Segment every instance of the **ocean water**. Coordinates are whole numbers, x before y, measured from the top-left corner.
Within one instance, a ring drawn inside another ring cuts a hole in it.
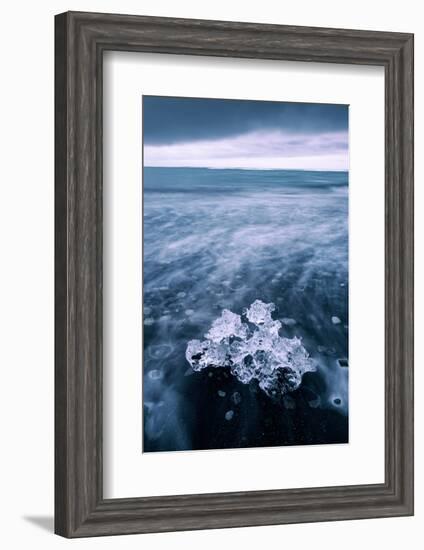
[[[144,312],[143,404],[144,416],[143,452],[336,443],[346,443],[348,437],[348,172],[218,170],[195,168],[144,168],[143,282]],[[187,343],[194,339],[202,340],[224,308],[241,315],[255,300],[275,304],[273,318],[282,321],[281,337],[300,337],[317,370],[304,373],[300,388],[275,398],[266,395],[255,382],[244,384],[224,368],[208,368],[196,373],[185,358]]]

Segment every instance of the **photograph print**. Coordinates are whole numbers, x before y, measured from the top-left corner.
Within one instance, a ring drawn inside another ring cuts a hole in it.
[[[348,194],[349,172],[348,105],[177,97],[142,96],[143,133],[143,392],[143,452],[180,451],[348,443],[348,384],[349,281],[348,276]]]

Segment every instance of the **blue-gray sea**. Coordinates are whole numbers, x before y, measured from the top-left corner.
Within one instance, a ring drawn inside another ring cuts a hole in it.
[[[144,353],[143,368],[144,452],[337,443],[348,442],[348,173],[286,170],[221,170],[197,168],[145,168],[143,174],[143,245]],[[273,400],[254,383],[242,384],[226,368],[208,368],[195,373],[184,356],[188,341],[202,338],[225,307],[239,315],[256,300],[276,304],[273,318],[282,321],[281,336],[298,336],[316,365],[316,371],[305,373],[299,389]]]

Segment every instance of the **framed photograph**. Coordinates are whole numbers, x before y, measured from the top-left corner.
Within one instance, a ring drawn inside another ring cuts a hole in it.
[[[56,16],[55,73],[55,254],[56,301],[55,316],[55,531],[64,537],[78,537],[413,515],[413,34],[69,12]]]

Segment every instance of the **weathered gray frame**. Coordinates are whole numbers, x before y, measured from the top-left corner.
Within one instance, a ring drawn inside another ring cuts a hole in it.
[[[55,231],[56,322],[55,345],[55,531],[62,536],[73,537],[274,524],[413,515],[413,35],[409,34],[160,18],[120,15],[69,12],[56,16],[55,90],[56,94]],[[105,50],[115,50],[375,65],[385,68],[385,312],[385,483],[370,485],[104,500],[102,494],[102,55]]]

